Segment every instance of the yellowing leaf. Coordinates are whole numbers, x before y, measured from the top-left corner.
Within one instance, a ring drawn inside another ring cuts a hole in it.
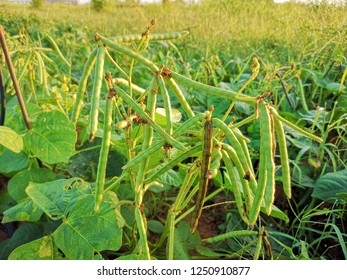
[[[23,149],[23,138],[10,128],[5,126],[0,126],[0,145],[2,145],[13,152],[18,153]]]

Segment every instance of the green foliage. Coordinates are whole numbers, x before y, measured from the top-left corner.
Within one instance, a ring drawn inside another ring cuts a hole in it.
[[[108,3],[108,0],[92,0],[92,7],[94,10],[99,12],[103,10],[107,7]]]
[[[36,9],[42,8],[44,6],[44,2],[46,1],[42,0],[31,0],[31,6]]]
[[[0,144],[4,146],[13,152],[18,153],[23,149],[23,139],[14,131],[10,128],[3,126],[1,127],[0,128]]]
[[[193,9],[179,5],[162,6],[159,14],[157,6],[137,7],[149,14],[158,14],[159,31],[188,28],[181,16],[198,15],[190,37],[160,36],[179,41],[149,41],[140,35],[144,23],[136,23],[114,15],[134,8],[126,4],[120,9],[104,9],[107,1],[93,1],[92,8],[103,13],[86,12],[85,7],[70,7],[63,14],[78,10],[81,16],[75,16],[71,25],[56,25],[40,20],[41,12],[46,16],[51,12],[44,7],[33,18],[4,16],[4,26],[21,87],[25,88],[25,98],[33,130],[26,130],[15,97],[9,94],[5,126],[0,129],[0,174],[8,179],[7,190],[0,193],[2,223],[25,221],[10,238],[0,243],[0,259],[217,259],[221,258],[234,259],[285,259],[346,258],[346,177],[346,89],[344,76],[346,71],[345,45],[341,44],[342,24],[330,19],[329,13],[342,18],[343,10],[320,8],[314,11],[303,4],[291,13],[266,1],[225,1],[218,7],[210,1]],[[93,99],[92,94],[95,70],[82,72],[93,48],[101,45],[108,45],[103,72],[125,76],[125,84],[101,86],[95,139],[90,143],[88,126]],[[267,178],[270,191],[275,191],[275,202],[260,194],[255,196],[258,185],[260,151],[265,147],[259,136],[267,140],[266,164],[277,167]],[[203,146],[203,129],[207,114],[212,114],[212,121],[221,125],[213,126],[211,164],[212,174],[199,168],[207,150]],[[197,230],[193,235],[187,219],[200,204],[195,201],[201,177],[210,184]],[[257,106],[260,102],[270,108],[268,113],[284,126],[279,138],[270,119],[265,132],[257,118]],[[100,161],[108,164],[103,174],[105,178],[99,209],[95,211],[96,180]],[[108,39],[122,29],[139,34],[120,37],[129,43],[122,45]],[[101,138],[109,133],[109,153],[100,155]],[[253,229],[249,229],[250,210],[256,198],[258,205],[253,218],[256,222]],[[255,56],[261,67],[256,78],[252,76],[251,62]],[[95,36],[96,42],[84,39],[97,31],[109,37]],[[317,19],[322,22],[322,31],[308,26]],[[282,23],[295,17],[295,23],[290,28]],[[287,150],[285,170],[282,156],[283,146]],[[114,114],[109,119],[106,105],[112,107]],[[221,120],[232,103],[233,108],[230,114]],[[256,24],[260,14],[262,9],[262,25]],[[89,25],[88,14],[93,16],[93,26]],[[218,149],[222,149],[223,161],[217,154]],[[338,253],[331,253],[333,248],[341,248]],[[305,25],[297,17],[306,17]],[[105,101],[109,95],[113,98],[111,102]],[[292,192],[291,200],[284,197]],[[159,81],[161,92],[154,81]],[[85,20],[82,28],[79,19]]]
[[[65,115],[57,111],[53,111],[51,112],[44,112],[38,115],[36,120],[33,124],[33,129],[27,133],[24,139],[27,149],[44,162],[49,164],[53,164],[61,162],[67,162],[74,151],[74,145],[76,141],[76,135],[74,126]]]

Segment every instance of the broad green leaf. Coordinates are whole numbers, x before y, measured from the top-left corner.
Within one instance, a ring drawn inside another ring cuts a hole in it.
[[[10,254],[9,259],[10,260],[53,260],[54,258],[54,246],[53,241],[51,236],[45,236],[41,238],[25,244],[18,247]]]
[[[36,183],[30,182],[29,186],[27,187],[26,192],[35,204],[39,207],[53,220],[58,220],[66,216],[71,209],[77,201],[81,199],[85,194],[91,192],[89,185],[77,178],[72,178],[70,179],[62,179],[50,182],[42,183]]]
[[[114,212],[116,216],[117,223],[117,227],[122,228],[126,223],[126,222],[121,213],[121,204],[118,202],[120,202],[116,193],[111,191],[109,191],[104,194],[103,202],[110,204],[114,209]],[[131,203],[130,200],[129,203]]]
[[[347,178],[347,169],[346,169],[335,172],[327,173],[320,177],[318,179],[315,183],[314,189],[312,195],[312,197],[318,198],[325,201],[333,201],[337,199],[340,194],[347,194],[347,184],[346,186]]]
[[[190,231],[190,226],[188,222],[184,221],[180,222],[175,231],[174,242],[174,259],[179,260],[186,260],[190,259],[190,256],[187,250],[194,249],[201,244],[201,239],[197,231],[192,235]]]
[[[6,223],[16,221],[27,221],[31,222],[39,220],[43,213],[43,212],[33,201],[28,198],[15,206],[4,211],[4,216],[2,220],[2,223]]]
[[[230,105],[231,101],[232,100],[226,100],[225,98],[217,96],[209,95],[207,95],[207,108],[209,108],[212,106],[214,106],[213,116],[220,118],[223,117],[223,116]]]
[[[286,222],[287,224],[290,221],[287,215],[276,206],[274,205],[272,205],[271,210],[271,212],[270,216],[276,218],[277,218]],[[261,211],[264,213],[266,212],[264,202],[261,207]]]
[[[8,183],[8,189],[10,196],[18,202],[27,197],[25,190],[28,186],[30,182],[38,183],[42,183],[51,181],[55,180],[56,176],[54,172],[49,169],[39,168],[35,169],[23,170],[12,177]]]
[[[188,249],[181,235],[181,233],[176,230],[175,229],[174,244],[174,259],[177,260],[189,260],[190,258],[190,256],[188,252]]]
[[[165,108],[158,107],[157,109],[156,107],[156,122],[161,125],[166,125],[166,115]],[[176,123],[180,122],[181,118],[182,118],[182,114],[179,110],[175,109],[172,109],[172,123]],[[162,118],[163,117],[165,118]]]
[[[160,221],[152,220],[148,220],[147,223],[148,230],[149,230],[155,233],[162,233],[165,227]]]
[[[44,112],[38,115],[36,122],[32,123],[33,128],[26,134],[24,139],[26,147],[36,156],[44,162],[50,164],[54,164],[62,162],[67,162],[75,149],[74,146],[77,138],[74,126],[64,114],[58,111],[53,111],[51,112]]]
[[[17,203],[12,199],[12,198],[9,193],[7,189],[0,191],[0,213],[4,213],[3,212],[11,207]]]
[[[15,153],[9,150],[5,150],[5,152],[4,153],[0,155],[0,163],[1,161],[0,168],[0,174],[2,174],[6,176],[7,177],[11,177],[15,175],[18,172],[24,169],[28,168],[30,162],[28,157],[26,153],[23,152],[23,151],[19,153]]]
[[[71,157],[66,167],[68,171],[72,176],[81,178],[84,180],[91,180],[95,179],[99,158],[101,139],[97,138],[91,143],[87,143],[83,145],[79,148],[79,152]],[[107,165],[106,174],[107,177],[119,176],[122,172],[121,167],[125,164],[125,160],[124,156],[120,153],[111,149],[108,156],[108,161]]]
[[[212,258],[221,257],[225,256],[226,255],[215,252],[211,249],[207,247],[202,246],[198,246],[195,248],[196,250],[200,255]]]
[[[8,149],[15,153],[19,153],[23,148],[23,138],[10,128],[5,126],[0,126],[0,145],[2,145],[6,147]]]
[[[112,250],[116,251],[120,248],[122,241],[122,229],[118,228],[114,209],[108,204],[102,203],[98,212],[94,212],[94,195],[87,195],[75,203],[75,204],[68,216],[53,234],[54,240],[59,249],[66,255],[68,259],[75,260],[91,259],[100,258],[99,252],[106,250]]]
[[[42,237],[44,229],[42,225],[43,224],[31,223],[24,223],[15,230],[11,238],[4,241],[0,243],[0,259],[2,260],[7,259],[10,254],[15,248],[19,247],[19,246],[32,241],[41,237]]]
[[[182,176],[177,172],[173,170],[169,170],[169,171],[164,173],[159,179],[158,181],[163,184],[165,185],[174,186],[179,186],[182,184],[183,180]]]
[[[326,85],[326,89],[330,92],[340,92],[340,87],[340,83],[329,83]],[[345,87],[346,88],[343,84],[342,86],[342,90],[341,91],[345,91]]]

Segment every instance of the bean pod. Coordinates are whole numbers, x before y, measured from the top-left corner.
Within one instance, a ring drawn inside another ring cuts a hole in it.
[[[89,141],[92,141],[94,139],[98,126],[99,106],[101,90],[103,79],[104,64],[105,56],[105,50],[103,46],[99,46],[97,50],[96,59],[94,79],[93,89],[92,92],[91,105],[90,120],[89,124],[90,136]]]

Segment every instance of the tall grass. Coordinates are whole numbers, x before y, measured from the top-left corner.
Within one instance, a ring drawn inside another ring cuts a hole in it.
[[[298,50],[311,46],[316,49],[323,46],[329,42],[334,43],[345,49],[345,45],[347,25],[347,7],[338,7],[331,5],[324,5],[320,6],[290,3],[279,5],[274,3],[270,0],[244,0],[216,1],[206,0],[200,5],[184,5],[180,3],[168,3],[164,5],[135,5],[131,0],[126,3],[111,2],[106,9],[101,12],[94,11],[90,5],[78,6],[63,4],[49,4],[40,9],[34,9],[30,6],[6,3],[0,3],[0,21],[3,22],[20,17],[29,20],[34,18],[38,19],[42,28],[59,26],[64,25],[84,27],[89,33],[99,32],[106,35],[116,35],[142,32],[143,27],[154,17],[159,21],[155,31],[166,32],[187,29],[191,31],[191,39],[194,43],[216,50],[221,50],[232,53],[249,52],[249,49],[267,48],[267,52],[274,52],[278,47],[281,52],[286,48]]]

